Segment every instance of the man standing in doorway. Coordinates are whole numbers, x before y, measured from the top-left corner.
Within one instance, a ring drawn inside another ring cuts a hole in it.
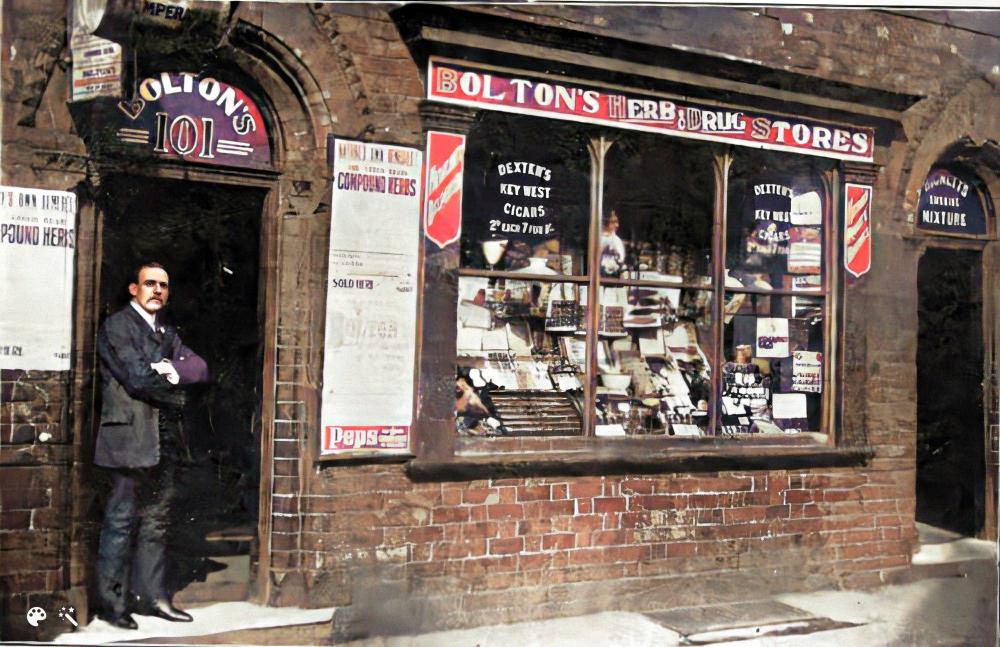
[[[128,305],[106,319],[98,335],[97,349],[101,364],[103,402],[94,463],[109,470],[113,487],[106,506],[100,540],[97,567],[98,589],[103,609],[100,617],[116,626],[133,629],[137,626],[131,614],[152,615],[173,621],[189,622],[193,617],[172,605],[170,592],[165,590],[166,532],[176,469],[187,451],[181,429],[181,416],[185,400],[183,384],[208,381],[208,372],[204,360],[182,344],[175,328],[160,322],[159,312],[167,305],[170,285],[167,271],[157,262],[142,263],[128,288],[132,298]]]

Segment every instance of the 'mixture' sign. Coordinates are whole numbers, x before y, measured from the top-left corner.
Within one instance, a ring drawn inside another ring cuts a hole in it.
[[[873,162],[874,129],[837,125],[808,120],[674,100],[662,96],[610,89],[498,71],[434,57],[429,61],[427,95],[432,100],[480,108],[607,125],[636,130],[848,160]]]
[[[970,174],[953,172],[945,169],[931,169],[922,187],[917,210],[917,229],[932,232],[977,236],[982,236],[988,233],[987,215],[983,207],[984,201],[976,186],[979,182]]]
[[[141,148],[166,157],[180,158],[186,161],[217,165],[258,168],[270,166],[271,156],[269,142],[261,112],[252,100],[240,89],[210,77],[187,73],[163,73],[140,81],[136,98],[130,102],[122,101],[118,104],[120,117],[115,135],[120,143]]]

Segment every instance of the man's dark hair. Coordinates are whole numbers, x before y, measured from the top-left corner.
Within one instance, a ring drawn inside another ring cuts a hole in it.
[[[142,269],[149,268],[156,268],[164,270],[166,273],[166,268],[158,262],[154,261],[147,261],[149,262],[144,262],[137,266],[134,272],[132,283],[138,284],[140,275]]]

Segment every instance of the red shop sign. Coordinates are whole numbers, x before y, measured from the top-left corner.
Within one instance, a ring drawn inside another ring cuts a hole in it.
[[[828,123],[677,100],[664,96],[612,89],[513,73],[432,57],[428,64],[427,99],[472,107],[612,126],[620,128],[847,160],[871,162],[874,156],[874,129]]]

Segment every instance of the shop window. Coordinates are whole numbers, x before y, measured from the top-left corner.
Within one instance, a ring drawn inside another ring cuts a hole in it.
[[[645,134],[623,133],[617,136],[604,157],[599,267],[601,324],[597,342],[608,349],[606,361],[597,362],[596,407],[599,415],[594,428],[597,435],[667,434],[681,436],[702,436],[710,433],[711,367],[716,365],[712,319],[712,237],[716,188],[713,156],[720,152],[716,147]]]
[[[680,140],[653,134],[610,132],[585,125],[485,112],[467,140],[457,332],[456,423],[458,434],[474,436],[653,436],[687,438],[718,436],[764,437],[827,431],[823,399],[829,379],[828,233],[831,216],[829,181],[832,162]]]

